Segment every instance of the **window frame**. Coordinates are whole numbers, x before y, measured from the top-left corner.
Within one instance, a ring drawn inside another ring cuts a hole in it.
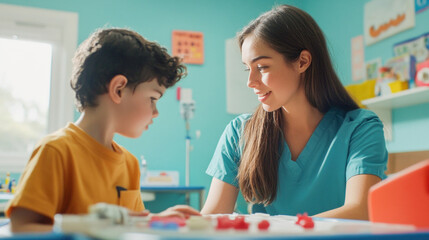
[[[70,84],[70,80],[72,69],[71,60],[77,47],[78,25],[78,14],[73,12],[69,12],[4,4],[0,4],[0,37],[12,39],[17,37],[20,39],[48,43],[52,45],[52,54],[51,77],[49,108],[47,127],[47,134],[64,127],[69,122],[73,121],[75,112],[74,103],[74,96]],[[0,169],[12,172],[22,172],[29,158],[31,153],[10,153],[0,152]]]

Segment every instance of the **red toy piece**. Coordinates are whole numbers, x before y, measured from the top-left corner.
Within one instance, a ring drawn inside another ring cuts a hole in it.
[[[248,230],[249,227],[249,223],[246,222],[244,216],[237,216],[234,220],[234,221],[233,225],[234,229],[239,230]]]
[[[250,224],[249,223],[245,221],[245,217],[244,216],[240,216],[234,217],[236,218],[232,220],[227,216],[219,216],[217,219],[217,224],[216,229],[219,230],[224,230],[228,229],[233,228],[237,230],[246,230],[248,229]]]
[[[234,223],[229,217],[225,215],[226,216],[219,216],[217,219],[217,224],[216,229],[221,230],[225,230],[233,227]]]
[[[301,226],[305,229],[310,229],[314,228],[314,222],[311,217],[308,216],[307,213],[303,213],[305,214],[297,214],[297,218],[298,218],[296,222],[294,223]]]
[[[263,220],[259,222],[258,225],[258,229],[261,230],[268,230],[268,229],[270,225],[269,221],[265,220]]]

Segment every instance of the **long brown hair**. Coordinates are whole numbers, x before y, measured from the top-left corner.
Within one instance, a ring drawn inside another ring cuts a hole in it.
[[[334,70],[323,33],[312,17],[307,13],[295,7],[287,5],[281,5],[255,19],[238,34],[238,40],[241,47],[245,39],[251,34],[266,43],[273,49],[283,55],[286,62],[293,62],[297,60],[303,50],[309,51],[313,60],[303,76],[303,81],[306,97],[310,104],[321,112],[326,113],[330,108],[335,107],[348,111],[359,108],[344,88]],[[278,168],[281,151],[281,145],[283,141],[283,129],[284,121],[281,108],[272,112],[267,112],[260,105],[244,127],[243,140],[244,147],[237,176],[241,191],[246,201],[257,203],[270,204],[275,200],[277,192]]]

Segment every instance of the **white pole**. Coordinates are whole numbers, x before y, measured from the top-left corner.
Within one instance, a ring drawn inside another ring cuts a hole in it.
[[[190,168],[189,164],[190,152],[190,140],[188,137],[186,140],[186,170],[185,174],[186,180],[186,186],[189,186],[189,174],[190,176],[189,172]]]

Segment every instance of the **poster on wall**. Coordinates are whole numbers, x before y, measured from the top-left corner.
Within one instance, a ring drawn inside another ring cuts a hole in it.
[[[365,64],[366,74],[366,80],[369,80],[378,79],[380,75],[379,70],[380,66],[381,68],[382,61],[381,63],[381,58],[377,58],[366,62]]]
[[[364,33],[366,45],[371,45],[381,40],[413,27],[415,26],[415,0],[373,0],[365,4],[364,11]]]
[[[199,32],[187,31],[182,31],[176,30],[172,32],[172,50],[173,56],[177,56],[183,59],[183,63],[196,64],[204,64],[204,44],[203,33]]]
[[[227,39],[225,43],[226,69],[226,104],[227,112],[232,114],[253,113],[259,104],[257,96],[251,88],[247,87],[247,83],[249,71],[245,71],[246,66],[242,63],[241,56],[241,52],[236,39],[232,38],[233,39]]]
[[[352,80],[355,81],[361,80],[363,79],[365,74],[364,61],[364,51],[363,36],[361,35],[351,39],[351,54],[352,74]]]
[[[394,48],[393,46],[395,56],[400,56],[409,54],[415,56],[417,61],[418,62],[422,62],[429,58],[429,32],[414,38],[407,39],[394,45]]]

